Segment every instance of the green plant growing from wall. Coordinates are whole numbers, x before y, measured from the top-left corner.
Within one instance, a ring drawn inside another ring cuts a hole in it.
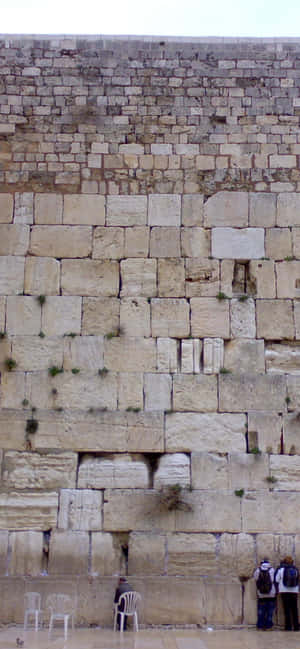
[[[51,377],[54,377],[59,374],[64,372],[64,369],[61,367],[59,367],[54,365],[49,368],[48,367],[48,372]]]
[[[45,335],[43,331],[41,330],[39,333],[39,337],[41,338],[45,338]]]
[[[7,371],[11,372],[12,371],[16,368],[17,364],[17,363],[13,358],[9,357],[7,357],[4,362],[4,365]]]
[[[29,403],[28,399],[24,398],[22,402],[22,405],[25,409],[29,404]]]
[[[3,340],[6,336],[6,332],[4,331],[0,331],[0,340]]]
[[[246,294],[245,294],[243,295],[242,295],[238,298],[239,302],[244,302],[248,300],[249,298],[250,297]]]
[[[101,368],[98,371],[98,375],[100,376],[104,376],[108,373],[108,369],[105,367]]]
[[[127,406],[126,412],[136,412],[134,413],[140,412],[141,409],[138,407],[133,407],[129,406],[128,408]]]
[[[80,369],[76,367],[75,368],[71,368],[73,369],[71,370],[73,374],[78,374],[80,371]]]
[[[33,435],[37,432],[39,425],[39,423],[37,419],[33,416],[36,409],[32,407],[32,411],[31,418],[26,421],[25,436],[25,444],[26,450],[32,450],[32,446],[31,435]]]
[[[277,482],[277,478],[274,476],[268,476],[265,478],[267,482],[272,484],[273,482],[273,484]]]
[[[229,299],[228,297],[225,293],[221,292],[219,292],[216,296],[218,300],[222,300]]]
[[[244,494],[244,489],[236,489],[238,490],[234,490],[236,491],[234,492],[236,496],[242,498]]]
[[[112,338],[121,336],[124,332],[124,330],[122,327],[118,327],[117,329],[110,332],[105,335],[105,338],[108,340],[112,339]]]
[[[192,507],[184,498],[184,494],[186,490],[178,483],[175,484],[165,485],[160,488],[157,493],[157,505],[160,510],[165,512],[172,511],[180,510],[187,511],[192,511]]]
[[[40,296],[36,296],[38,297],[36,298],[40,305],[41,306],[43,306],[45,304],[46,300],[46,296],[44,295],[38,295]]]
[[[249,453],[257,456],[261,455],[261,450],[256,446],[255,446],[249,450]]]
[[[231,372],[232,371],[224,367],[221,367],[220,370],[220,374],[230,374]]]

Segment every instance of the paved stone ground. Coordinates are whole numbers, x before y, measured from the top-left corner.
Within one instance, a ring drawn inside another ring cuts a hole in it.
[[[105,629],[77,629],[70,633],[65,643],[61,628],[55,629],[50,640],[46,630],[36,632],[29,630],[24,635],[22,627],[10,627],[0,631],[0,649],[11,649],[18,646],[17,638],[24,641],[23,649],[300,649],[300,634],[276,630],[269,632],[258,632],[254,629],[222,630],[180,630],[176,629],[160,630],[141,630],[137,633],[129,632],[122,634]]]

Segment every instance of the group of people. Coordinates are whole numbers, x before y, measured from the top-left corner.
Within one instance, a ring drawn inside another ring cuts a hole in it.
[[[284,627],[286,631],[299,631],[298,606],[297,601],[299,589],[299,572],[293,561],[292,556],[286,556],[275,571],[268,559],[264,558],[253,574],[256,582],[257,594],[257,629],[265,631],[272,628],[273,624],[273,616],[276,605],[276,599],[278,592],[282,600],[284,616]]]

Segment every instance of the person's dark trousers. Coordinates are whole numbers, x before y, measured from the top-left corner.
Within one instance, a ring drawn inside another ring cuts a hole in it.
[[[273,624],[273,615],[275,608],[276,602],[276,598],[258,598],[257,604],[258,604],[257,608],[258,612],[257,619],[257,629],[268,629],[272,628]]]
[[[289,631],[290,630],[299,631],[298,609],[297,602],[298,597],[297,593],[290,593],[281,593],[283,605],[285,622],[285,630]]]
[[[117,628],[120,629],[121,621],[121,615],[118,614],[117,617]],[[127,627],[127,615],[124,616],[124,621],[123,630],[125,631]]]

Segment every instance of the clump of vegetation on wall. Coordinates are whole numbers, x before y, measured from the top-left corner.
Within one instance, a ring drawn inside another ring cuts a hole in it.
[[[160,488],[158,492],[158,508],[162,511],[174,511],[179,510],[188,511],[192,511],[192,506],[184,500],[184,494],[185,490],[179,483],[175,483],[177,484],[165,485]]]

